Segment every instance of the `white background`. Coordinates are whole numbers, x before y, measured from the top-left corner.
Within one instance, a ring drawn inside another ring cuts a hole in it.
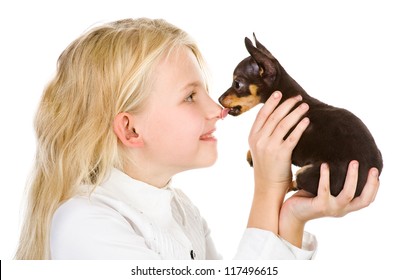
[[[384,157],[384,169],[381,179],[381,187],[375,202],[368,208],[339,219],[327,218],[309,222],[305,228],[316,235],[319,241],[318,259],[339,263],[343,261],[368,263],[373,260],[395,258],[406,251],[406,207],[407,187],[404,177],[405,169],[402,165],[407,155],[405,145],[407,77],[406,9],[401,1],[235,1],[231,2],[211,1],[82,1],[16,1],[0,3],[0,85],[1,89],[0,146],[1,193],[0,198],[1,216],[0,259],[11,259],[16,248],[21,220],[21,209],[26,180],[32,167],[36,142],[33,130],[33,118],[44,86],[53,76],[58,56],[69,43],[94,24],[130,17],[163,18],[185,30],[195,38],[209,65],[212,76],[211,96],[215,99],[229,87],[232,81],[232,72],[237,63],[247,55],[243,41],[244,37],[256,32],[257,37],[276,57],[292,77],[297,80],[309,94],[327,103],[349,109],[362,119],[370,129]],[[238,118],[230,117],[218,123],[219,159],[213,167],[184,173],[174,178],[174,185],[183,189],[197,205],[208,222],[218,249],[226,259],[232,258],[247,221],[253,186],[252,171],[245,161],[248,134],[258,107]]]

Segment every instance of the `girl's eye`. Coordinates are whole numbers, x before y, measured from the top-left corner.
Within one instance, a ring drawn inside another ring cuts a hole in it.
[[[196,93],[192,93],[184,99],[186,100],[184,101],[189,102],[194,102],[194,98]]]

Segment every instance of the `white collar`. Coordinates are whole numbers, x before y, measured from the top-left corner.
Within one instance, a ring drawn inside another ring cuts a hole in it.
[[[110,174],[100,187],[112,197],[123,202],[128,205],[153,218],[162,222],[167,223],[172,217],[171,201],[175,198],[174,200],[182,217],[182,223],[185,224],[185,211],[182,206],[176,193],[170,186],[170,181],[164,188],[158,188],[141,181],[132,178],[120,170],[113,168]]]

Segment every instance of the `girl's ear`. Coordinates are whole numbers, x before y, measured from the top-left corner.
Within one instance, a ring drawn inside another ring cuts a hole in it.
[[[137,132],[135,125],[134,116],[129,113],[125,112],[120,112],[114,119],[113,124],[113,128],[116,135],[123,145],[127,147],[132,148],[143,147],[144,143],[141,136]]]

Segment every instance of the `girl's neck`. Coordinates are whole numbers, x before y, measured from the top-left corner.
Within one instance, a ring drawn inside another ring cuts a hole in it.
[[[127,175],[136,180],[141,181],[155,187],[159,188],[163,188],[168,185],[173,175],[163,172],[155,171],[154,172],[152,168],[144,169],[140,169],[129,167],[124,167],[124,171]]]

